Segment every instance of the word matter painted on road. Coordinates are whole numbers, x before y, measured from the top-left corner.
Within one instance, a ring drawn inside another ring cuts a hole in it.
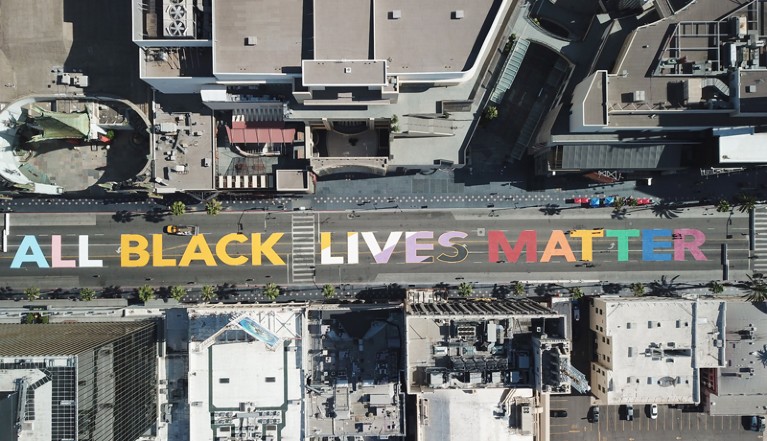
[[[539,232],[535,230],[520,231],[515,238],[508,237],[503,231],[491,230],[487,232],[487,262],[492,263],[500,262],[517,263],[522,257],[526,263],[547,263],[553,260],[571,262],[593,260],[593,243],[595,238],[613,238],[617,244],[617,262],[629,261],[629,239],[639,239],[641,243],[641,257],[643,261],[686,261],[688,253],[696,261],[708,260],[700,249],[706,240],[705,233],[696,229],[599,229],[585,230],[550,230],[541,254],[538,246]],[[120,267],[187,267],[194,263],[201,263],[207,266],[239,266],[249,264],[257,267],[267,262],[275,266],[285,266],[285,256],[281,256],[274,250],[286,233],[254,234],[229,233],[217,240],[215,244],[209,244],[203,235],[191,236],[180,259],[163,256],[163,234],[154,234],[148,237],[136,234],[121,234],[119,250]],[[470,255],[467,244],[470,234],[460,231],[449,231],[438,234],[432,231],[419,231],[409,232],[393,231],[383,240],[373,232],[345,232],[346,247],[333,247],[333,240],[345,233],[320,232],[320,265],[359,265],[361,253],[369,253],[375,264],[387,264],[398,247],[404,249],[405,263],[461,263]],[[50,261],[44,254],[36,236],[26,235],[17,250],[11,265],[14,270],[20,268],[26,263],[42,268],[103,267],[103,260],[90,259],[88,235],[78,237],[78,259],[62,259],[61,235],[52,235],[50,239],[51,249]],[[249,246],[249,254],[231,254],[228,248],[231,243]],[[571,244],[574,240],[580,245],[580,260],[576,257]]]

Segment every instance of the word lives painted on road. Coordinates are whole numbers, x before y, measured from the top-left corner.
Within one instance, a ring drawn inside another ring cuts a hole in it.
[[[460,231],[435,232],[431,231],[419,231],[379,233],[371,232],[319,233],[320,265],[388,264],[395,253],[404,254],[404,263],[461,263],[469,257],[469,245],[479,243],[479,248],[473,247],[473,253],[485,253],[488,263],[534,263],[592,261],[595,239],[610,240],[617,262],[629,262],[630,241],[639,241],[642,261],[685,261],[690,255],[695,262],[708,260],[701,249],[706,240],[705,233],[696,229],[590,229],[568,231],[554,230],[543,233],[536,230],[523,230],[514,235],[498,230],[488,230],[486,235],[473,237],[468,233]],[[135,234],[121,234],[119,251],[120,267],[187,267],[191,265],[220,266],[265,265],[284,266],[290,257],[277,251],[291,249],[284,233],[259,234],[230,233],[211,243],[202,235],[190,236],[180,255],[171,256],[163,246],[163,234],[154,234],[149,237]],[[90,258],[88,235],[80,235],[76,245],[78,250],[77,258],[62,258],[62,239],[60,235],[50,236],[50,256],[45,255],[37,236],[27,235],[22,239],[10,267],[17,269],[27,265],[45,268],[103,267],[103,260]]]

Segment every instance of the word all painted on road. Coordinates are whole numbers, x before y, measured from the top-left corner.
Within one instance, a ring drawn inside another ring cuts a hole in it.
[[[629,239],[639,239],[641,243],[641,260],[646,261],[686,261],[688,254],[696,261],[708,260],[700,249],[706,240],[705,233],[696,229],[601,229],[583,230],[550,230],[547,238],[536,230],[525,230],[512,237],[500,230],[490,230],[482,240],[486,242],[487,262],[534,263],[592,261],[594,238],[612,238],[617,242],[617,262],[629,262]],[[149,237],[135,234],[121,234],[119,252],[120,267],[186,267],[196,263],[212,266],[270,265],[285,266],[287,256],[280,255],[275,249],[286,233],[252,234],[230,233],[210,244],[203,235],[191,236],[179,260],[163,254],[163,234],[154,234]],[[370,232],[320,233],[320,265],[352,265],[360,263],[361,255],[369,255],[375,264],[388,264],[395,251],[404,252],[405,263],[461,263],[469,256],[468,242],[470,234],[460,231],[449,231],[438,234],[432,231],[394,231],[385,234]],[[79,235],[77,259],[62,258],[62,239],[60,235],[50,236],[50,257],[44,254],[36,236],[28,235],[22,239],[10,267],[16,269],[28,264],[43,268],[103,267],[103,260],[90,258],[88,235]],[[249,252],[232,252],[233,243],[245,248]],[[580,246],[580,256],[573,251],[572,241]],[[539,247],[539,238],[545,240],[545,246]]]

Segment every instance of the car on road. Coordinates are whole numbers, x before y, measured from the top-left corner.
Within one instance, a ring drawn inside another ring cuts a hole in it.
[[[164,232],[169,235],[190,236],[199,234],[199,226],[177,225],[166,225],[164,228]]]
[[[590,421],[593,423],[598,423],[599,421],[599,416],[600,412],[598,406],[592,406],[589,411],[590,415]]]
[[[764,417],[752,416],[751,419],[750,430],[759,432],[764,430]]]
[[[553,417],[567,417],[567,415],[568,415],[566,410],[551,410],[550,412],[550,416]]]
[[[649,414],[651,419],[657,419],[658,415],[658,408],[657,404],[651,404],[649,407]]]

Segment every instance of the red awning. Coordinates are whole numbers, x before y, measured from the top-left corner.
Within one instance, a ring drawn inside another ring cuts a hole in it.
[[[236,144],[247,144],[286,143],[290,144],[294,140],[295,134],[295,129],[267,128],[242,127],[243,122],[233,122],[233,127],[227,127],[227,132],[231,143]]]

